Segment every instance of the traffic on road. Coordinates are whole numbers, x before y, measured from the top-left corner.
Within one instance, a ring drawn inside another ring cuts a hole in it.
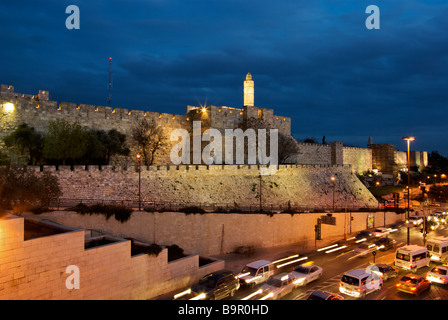
[[[447,214],[439,213],[430,217],[436,226],[424,238],[419,219],[412,218],[405,223],[362,231],[352,237],[324,247],[318,248],[305,254],[297,253],[272,261],[265,259],[253,261],[246,264],[239,273],[226,270],[205,276],[197,285],[180,292],[172,298],[177,299],[196,299],[269,300],[283,299],[288,300],[343,300],[364,299],[369,300],[448,299],[448,223]],[[409,226],[410,244],[407,243],[407,230]]]

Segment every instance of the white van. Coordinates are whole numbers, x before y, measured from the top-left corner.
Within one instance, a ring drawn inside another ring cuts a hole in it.
[[[437,237],[427,240],[426,247],[430,255],[432,261],[440,262],[442,263],[446,263],[448,259],[448,237],[446,237],[440,236],[442,237]]]
[[[365,269],[356,269],[345,273],[342,277],[339,283],[339,290],[341,293],[349,295],[354,297],[363,298],[368,294],[377,291],[381,290],[383,284],[383,280],[376,274]]]
[[[394,262],[395,266],[402,269],[410,270],[415,273],[419,268],[430,265],[430,256],[428,250],[424,247],[419,246],[415,245],[409,245],[400,248],[396,250],[395,260]]]
[[[271,261],[263,260],[259,260],[250,263],[246,265],[238,276],[242,285],[246,285],[251,286],[267,281],[274,273],[274,267]]]

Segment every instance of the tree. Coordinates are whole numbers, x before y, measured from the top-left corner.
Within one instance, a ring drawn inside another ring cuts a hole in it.
[[[138,152],[143,156],[144,165],[151,165],[153,164],[156,152],[158,151],[167,145],[167,139],[162,127],[156,124],[155,120],[148,120],[144,118],[142,120],[138,120],[133,127],[131,131],[131,138],[138,150]]]
[[[3,138],[6,147],[14,147],[18,149],[21,155],[28,154],[28,165],[36,165],[42,156],[42,146],[43,140],[41,134],[35,131],[34,127],[30,127],[26,124],[22,123],[12,132],[8,135]]]
[[[37,176],[34,172],[30,171],[25,167],[2,167],[0,170],[0,209],[13,209],[16,211],[20,212],[31,209],[38,206],[47,207],[50,205],[51,201],[60,197],[62,193],[57,178],[48,172],[44,172],[41,176]]]
[[[119,132],[115,129],[112,129],[108,131],[91,129],[88,132],[88,143],[86,153],[82,161],[86,164],[108,165],[112,156],[118,155],[129,156],[130,151],[126,144],[126,135]]]
[[[86,154],[89,137],[86,129],[79,124],[79,122],[75,122],[71,123],[64,119],[58,119],[50,122],[47,133],[44,138],[43,149],[43,153],[46,159],[52,159],[57,161],[61,161],[64,166],[69,159],[72,163],[76,162]]]

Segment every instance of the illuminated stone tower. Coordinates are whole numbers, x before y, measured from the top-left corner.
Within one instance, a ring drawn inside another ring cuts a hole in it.
[[[254,82],[250,73],[250,72],[246,75],[246,79],[244,82],[244,106],[254,106]]]

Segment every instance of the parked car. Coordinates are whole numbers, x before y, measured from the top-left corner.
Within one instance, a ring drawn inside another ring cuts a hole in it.
[[[392,266],[385,264],[373,264],[368,266],[368,269],[372,272],[377,274],[378,275],[385,281],[389,280],[391,278],[395,278],[397,277],[399,272],[398,269]]]
[[[319,279],[322,275],[323,271],[322,268],[316,265],[310,264],[303,264],[298,266],[289,274],[294,276],[296,285],[299,286],[303,286],[315,280]]]
[[[314,291],[308,296],[307,300],[343,300],[345,299],[341,296],[340,295],[327,292],[323,291]]]
[[[448,267],[444,266],[440,266],[432,268],[432,270],[427,273],[426,278],[426,279],[432,283],[435,282],[435,283],[444,284],[444,285],[448,284]]]
[[[266,298],[264,299],[269,299],[276,300],[282,297],[291,292],[295,288],[298,286],[295,283],[295,279],[293,275],[283,272],[269,279],[266,283],[262,285],[261,289],[262,291],[262,295]]]
[[[221,270],[209,274],[205,276],[200,280],[198,284],[192,286],[191,290],[192,294],[197,296],[201,295],[201,299],[214,300],[218,300],[223,298],[227,296],[233,296],[235,292],[239,289],[240,285],[237,277],[232,271],[226,270]]]
[[[424,291],[429,290],[431,286],[431,282],[426,279],[425,277],[418,275],[410,273],[402,277],[399,282],[396,283],[396,288],[400,291],[412,294],[418,295]]]
[[[387,237],[383,237],[385,238],[381,238],[375,242],[375,244],[378,250],[380,250],[385,251],[393,248],[396,242],[396,241]]]

